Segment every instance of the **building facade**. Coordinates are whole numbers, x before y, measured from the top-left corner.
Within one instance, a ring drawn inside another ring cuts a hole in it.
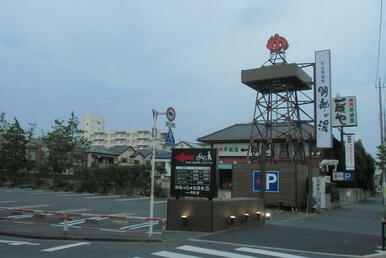
[[[91,133],[95,132],[96,131],[104,131],[105,120],[103,116],[101,116],[89,113],[87,113],[83,115],[82,126],[82,130],[83,130],[86,137],[87,138],[89,138]]]
[[[98,115],[90,114],[85,114],[83,118],[82,128],[85,132],[85,137],[90,141],[92,146],[107,148],[118,146],[126,145],[131,146],[136,149],[147,149],[152,147],[152,129],[128,130],[105,130],[105,121],[104,117]],[[164,140],[168,132],[159,130],[157,137],[156,149],[163,149],[165,145]]]

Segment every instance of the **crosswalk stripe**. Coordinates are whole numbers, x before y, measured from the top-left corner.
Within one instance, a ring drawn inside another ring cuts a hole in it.
[[[291,258],[306,258],[305,256],[301,256],[289,254],[287,254],[279,252],[265,250],[261,249],[250,248],[244,247],[240,247],[242,248],[237,248],[234,250],[240,251],[257,254],[267,255],[276,257]]]
[[[257,258],[255,257],[246,255],[242,255],[230,252],[214,250],[215,249],[210,249],[197,247],[188,245],[184,245],[184,246],[177,247],[177,249],[199,253],[213,255],[224,257],[233,258]]]
[[[80,243],[76,243],[65,245],[60,246],[44,249],[43,249],[40,251],[47,252],[52,252],[65,249],[84,245],[89,245],[92,243],[88,242],[78,242]]]
[[[200,256],[196,256],[188,255],[172,252],[164,251],[159,251],[161,252],[152,253],[152,255],[164,257],[175,258],[201,258]]]

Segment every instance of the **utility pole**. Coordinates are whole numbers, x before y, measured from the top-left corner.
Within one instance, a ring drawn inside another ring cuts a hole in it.
[[[384,145],[384,128],[383,115],[382,98],[382,89],[386,88],[385,87],[385,85],[381,85],[381,82],[379,77],[378,87],[376,84],[376,88],[378,89],[379,105],[379,110],[380,114],[379,115],[380,129],[381,145]]]
[[[380,129],[381,145],[383,146],[385,142],[384,135],[384,122],[382,100],[382,89],[386,88],[385,87],[385,84],[381,85],[381,81],[379,77],[378,84],[378,86],[376,83],[376,89],[378,89],[379,105],[379,110],[380,114],[379,115]],[[383,194],[383,201],[384,205],[386,205],[385,200],[385,188],[386,184],[385,171],[382,167],[381,170],[381,175]]]

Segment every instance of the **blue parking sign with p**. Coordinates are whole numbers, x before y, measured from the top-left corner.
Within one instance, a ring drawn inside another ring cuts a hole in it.
[[[266,184],[265,192],[279,192],[279,184],[280,180],[279,175],[279,171],[267,171],[265,172],[266,176],[265,184]],[[260,171],[253,171],[253,192],[258,192],[260,191],[261,179],[261,175]]]

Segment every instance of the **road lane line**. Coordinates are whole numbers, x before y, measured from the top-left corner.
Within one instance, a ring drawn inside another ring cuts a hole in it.
[[[250,248],[244,247],[240,247],[242,248],[237,248],[234,250],[245,252],[256,254],[260,254],[265,255],[277,257],[288,258],[307,258],[304,256],[302,256],[287,254],[279,252],[265,250],[261,249]]]
[[[17,246],[18,245],[29,245],[36,246],[41,244],[39,243],[34,243],[22,241],[5,240],[4,240],[0,240],[0,243],[4,243],[5,244]]]
[[[92,243],[88,242],[78,242],[80,243],[76,243],[64,245],[50,248],[44,249],[43,249],[40,251],[47,252],[52,252],[65,249],[75,247],[86,245],[90,245]]]
[[[190,241],[208,243],[231,246],[236,246],[240,247],[241,246],[245,247],[258,248],[271,250],[284,251],[294,252],[308,254],[312,254],[329,256],[338,257],[350,257],[357,258],[362,257],[364,256],[356,255],[341,254],[311,251],[294,249],[282,248],[278,247],[266,246],[252,245],[236,243],[218,241],[210,240],[197,239],[191,238]]]
[[[201,256],[197,256],[187,255],[173,252],[163,251],[159,251],[161,252],[152,253],[152,255],[163,257],[174,258],[201,258]]]
[[[114,200],[120,202],[123,201],[129,201],[144,200],[149,199],[149,197],[139,197],[137,198],[130,198],[120,199],[116,199]]]
[[[116,196],[97,196],[83,197],[86,199],[95,199],[110,198],[117,198],[121,196],[117,195],[114,195]]]
[[[216,250],[212,249],[197,247],[188,245],[184,245],[184,246],[177,247],[176,249],[193,252],[205,254],[214,255],[223,257],[234,258],[256,258],[256,257],[245,255],[241,255],[236,253],[223,251]]]

